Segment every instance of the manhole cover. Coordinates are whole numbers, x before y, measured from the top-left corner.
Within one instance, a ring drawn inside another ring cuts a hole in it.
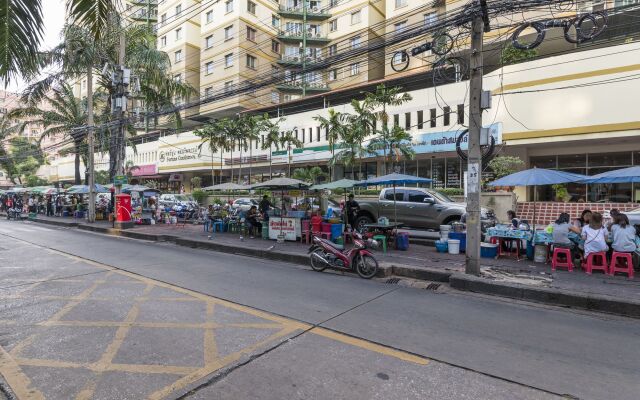
[[[386,282],[386,284],[398,284],[400,282],[400,278],[389,278]]]
[[[435,291],[442,285],[439,283],[431,283],[424,289],[427,290],[431,290]]]

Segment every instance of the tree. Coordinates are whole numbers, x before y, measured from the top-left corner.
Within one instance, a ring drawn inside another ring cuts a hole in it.
[[[502,50],[500,59],[502,64],[507,65],[516,63],[528,60],[534,58],[538,55],[538,49],[518,49],[514,47],[510,42]]]
[[[13,166],[12,170],[19,183],[22,184],[28,181],[34,181],[30,177],[35,176],[40,166],[44,164],[45,160],[44,155],[41,150],[39,144],[21,136],[17,136],[10,139],[11,155]]]
[[[367,138],[375,134],[376,130],[376,119],[375,115],[371,110],[367,103],[363,101],[354,100],[350,103],[355,113],[354,115],[348,114],[347,117],[348,125],[350,130],[355,130],[350,135],[355,141],[346,140],[350,142],[349,147],[353,155],[358,158],[360,171],[358,175],[362,176],[362,156],[367,153],[363,145]]]
[[[272,122],[267,113],[262,116],[264,121],[262,126],[264,132],[266,132],[262,146],[262,150],[269,150],[269,165],[270,179],[273,179],[272,168],[272,150],[275,145],[276,150],[280,150],[280,124],[286,119],[282,118],[278,118],[278,119]]]
[[[495,178],[498,179],[511,174],[518,171],[519,167],[525,164],[519,157],[515,156],[497,156],[490,161],[488,165],[495,175]]]
[[[212,159],[212,168],[211,172],[212,180],[214,184],[213,157],[214,154],[219,152],[220,156],[220,178],[219,183],[222,183],[223,152],[229,150],[229,142],[224,130],[221,120],[206,124],[203,128],[195,130],[194,134],[202,139],[201,143],[198,147],[199,151],[201,151],[203,146],[207,146],[210,151]]]
[[[292,146],[298,148],[303,146],[303,143],[298,139],[293,130],[289,130],[284,132],[284,134],[280,137],[279,141],[282,148],[286,148],[288,157],[287,156],[288,172],[288,176],[291,177],[291,166],[292,156],[291,154]]]
[[[16,179],[19,177],[16,171],[14,160],[5,146],[11,136],[13,135],[21,129],[20,125],[6,116],[0,116],[0,167],[5,173],[10,181],[14,184],[16,184]]]
[[[65,140],[70,140],[73,142],[74,166],[75,175],[74,180],[75,184],[81,184],[80,165],[81,156],[87,151],[84,147],[86,138],[85,134],[77,129],[86,125],[87,121],[87,116],[86,103],[75,97],[72,89],[67,83],[62,83],[60,87],[53,89],[49,94],[44,97],[44,102],[48,103],[51,109],[50,111],[38,106],[29,106],[13,110],[9,115],[14,118],[30,118],[32,123],[42,124],[44,130],[40,137],[40,141],[48,137],[60,134],[64,136]]]
[[[135,165],[134,161],[129,160],[125,162],[124,169],[124,173],[127,178],[127,180],[130,184],[132,180],[134,172],[140,169],[140,167]]]
[[[386,162],[388,149],[390,151],[388,136],[390,135],[389,122],[389,117],[387,111],[387,106],[399,106],[411,100],[413,98],[407,93],[400,94],[402,88],[398,87],[393,87],[389,88],[385,84],[377,85],[375,92],[371,93],[366,93],[365,102],[373,110],[380,107],[379,111],[375,111],[376,120],[381,122],[381,128],[377,131],[381,140],[379,142],[382,146],[383,156],[385,161],[383,170],[383,174],[387,174]]]
[[[386,153],[385,155],[384,163],[387,164],[387,158],[390,159],[391,166],[390,173],[395,169],[395,162],[399,161],[403,158],[408,159],[413,159],[415,152],[412,147],[411,142],[412,136],[405,130],[399,126],[395,126],[387,133],[386,137],[380,136],[377,137],[372,140],[367,147],[367,152],[371,154],[378,154],[379,151],[383,149],[389,149],[388,158]]]
[[[313,117],[313,119],[319,122],[321,128],[325,129],[332,157],[333,158],[335,154],[335,146],[341,135],[342,130],[344,129],[345,117],[342,113],[335,111],[332,107],[328,111],[328,117],[318,116]],[[330,172],[331,178],[333,178],[333,168]]]
[[[102,185],[105,185],[110,183],[108,171],[106,170],[102,170],[98,171],[95,171],[95,182]]]
[[[253,141],[259,139],[259,136],[262,129],[262,119],[258,116],[250,116],[246,114],[243,114],[237,117],[238,121],[238,142],[240,146],[240,161],[239,184],[243,184],[240,181],[242,174],[242,166],[243,160],[242,155],[242,151],[250,150],[249,166],[250,170],[249,175],[249,184],[250,184],[252,169],[252,162],[251,158],[253,145]]]
[[[292,178],[307,182],[313,185],[319,183],[320,178],[324,178],[328,177],[328,174],[322,170],[323,169],[317,166],[309,168],[298,168],[293,171]]]

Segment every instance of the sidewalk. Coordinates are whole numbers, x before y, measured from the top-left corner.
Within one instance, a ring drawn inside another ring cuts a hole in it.
[[[439,253],[432,247],[412,244],[407,252],[390,249],[386,255],[379,251],[375,252],[381,267],[380,276],[391,276],[449,283],[453,288],[531,301],[596,310],[636,317],[640,317],[640,273],[632,281],[623,276],[612,277],[597,272],[590,276],[577,269],[571,273],[564,271],[551,272],[550,265],[526,260],[518,261],[512,258],[482,259],[482,277],[464,275],[465,254],[455,255]],[[164,224],[139,226],[129,230],[115,230],[108,221],[99,221],[94,224],[70,218],[55,218],[39,216],[34,222],[50,224],[145,240],[170,242],[183,246],[285,261],[308,265],[308,245],[298,242],[287,242],[278,244],[274,241],[245,237],[241,239],[239,234],[205,232],[202,225],[168,225]]]

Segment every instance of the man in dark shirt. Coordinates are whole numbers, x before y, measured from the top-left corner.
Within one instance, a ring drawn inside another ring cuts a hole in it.
[[[269,210],[273,205],[272,204],[269,200],[267,195],[264,195],[263,198],[259,204],[259,210],[265,220],[268,220],[268,215],[267,213]]]
[[[354,228],[355,228],[355,221],[359,210],[359,206],[358,202],[354,200],[354,194],[350,194],[348,200],[345,205],[345,213],[347,220],[347,224]]]

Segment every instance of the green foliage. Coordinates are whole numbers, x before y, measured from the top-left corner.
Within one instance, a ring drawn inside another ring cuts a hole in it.
[[[218,197],[214,197],[212,201],[213,204],[221,205],[223,204],[223,200],[222,199]]]
[[[45,186],[49,184],[48,180],[39,177],[35,175],[28,175],[23,179],[23,183],[25,187]]]
[[[555,184],[557,185],[552,185],[552,188],[555,192],[555,196],[556,200],[567,202],[571,199],[571,196],[568,191],[566,185],[562,184]]]
[[[96,171],[94,172],[95,182],[99,184],[103,185],[111,183],[109,180],[109,175],[108,171],[104,170],[99,170],[101,171]]]
[[[11,150],[13,166],[12,169],[19,181],[22,182],[24,177],[35,175],[40,166],[45,162],[43,154],[38,144],[31,141],[23,137],[15,137],[9,140]]]
[[[196,201],[200,204],[202,204],[203,200],[207,197],[207,193],[201,190],[193,190],[191,194]]]
[[[489,161],[489,166],[494,173],[497,179],[498,179],[511,174],[517,172],[524,163],[519,157],[511,156],[498,156]]]
[[[507,65],[516,63],[528,60],[535,58],[538,54],[538,49],[525,50],[517,49],[509,43],[503,50],[501,54],[501,64]]]
[[[37,69],[38,51],[44,31],[44,25],[41,2],[30,0],[7,0],[2,2],[0,9],[0,58],[0,78],[4,83],[6,87],[10,81],[22,76],[28,77],[35,73]]]
[[[459,196],[464,195],[464,190],[459,188],[440,188],[442,189],[437,189],[437,192],[441,193],[447,196]]]
[[[292,176],[295,179],[301,180],[307,182],[311,184],[315,184],[319,183],[320,178],[327,178],[328,174],[319,167],[315,166],[310,168],[299,168],[294,170]]]
[[[200,189],[201,187],[202,182],[202,178],[197,176],[194,176],[190,181],[193,189]]]

